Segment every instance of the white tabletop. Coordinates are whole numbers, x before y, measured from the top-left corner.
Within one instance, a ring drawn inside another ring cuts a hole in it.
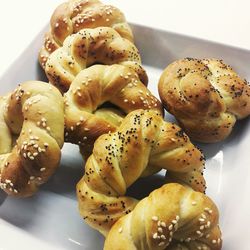
[[[105,0],[104,2],[112,4],[118,7],[123,11],[130,22],[134,22],[163,29],[223,43],[245,48],[250,50],[250,36],[249,32],[250,20],[249,9],[250,11],[250,2],[247,0],[212,0],[208,1],[192,0],[187,1],[181,0],[156,0],[152,1],[138,0],[134,1],[130,0]],[[1,42],[0,51],[0,76],[29,44],[35,36],[46,24],[49,20],[54,8],[64,0],[14,0],[1,2],[0,11]]]

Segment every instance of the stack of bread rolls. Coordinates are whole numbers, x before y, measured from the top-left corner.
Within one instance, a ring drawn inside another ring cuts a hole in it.
[[[116,7],[104,4],[97,0],[69,0],[57,7],[51,18],[50,29],[45,35],[44,43],[39,53],[38,59],[48,79],[48,83],[35,81],[24,82],[12,92],[0,98],[0,186],[9,196],[24,197],[32,195],[38,190],[39,186],[47,181],[59,165],[63,143],[68,142],[79,145],[81,153],[86,158],[85,171],[76,188],[80,214],[87,223],[106,237],[104,250],[159,249],[201,249],[216,250],[222,248],[222,240],[219,225],[219,212],[214,202],[205,194],[206,182],[203,176],[205,161],[204,155],[190,140],[213,143],[224,140],[231,132],[236,120],[247,117],[250,113],[250,86],[222,60],[185,58],[172,63],[164,71],[159,80],[159,94],[163,104],[147,89],[148,79],[147,74],[142,65],[140,54],[134,43],[133,33],[122,12]],[[166,184],[153,191],[140,201],[127,195],[126,190],[140,178],[155,174],[163,169],[167,171],[164,180]],[[163,105],[168,112],[175,116],[180,126],[164,120]]]

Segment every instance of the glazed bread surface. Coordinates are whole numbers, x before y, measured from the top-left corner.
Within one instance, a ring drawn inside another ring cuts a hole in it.
[[[118,220],[111,229],[106,239],[105,243],[104,250],[159,250],[163,249],[174,250],[220,250],[222,247],[222,242],[220,229],[218,225],[219,219],[219,213],[217,208],[213,201],[207,196],[199,192],[196,192],[189,188],[175,183],[165,185],[158,189],[153,191],[150,195],[139,202],[132,212]]]
[[[68,90],[71,83],[80,71],[94,64],[102,64],[106,65],[117,64],[128,65],[128,66],[137,64],[137,72],[142,82],[146,84],[147,82],[147,76],[141,66],[141,59],[138,51],[134,44],[128,40],[121,37],[114,29],[107,27],[100,27],[93,29],[82,29],[77,33],[67,37],[64,42],[62,47],[53,52],[48,59],[45,68],[45,72],[50,82],[61,90],[61,92],[65,92]]]
[[[117,8],[113,6],[104,4],[97,0],[70,0],[63,3],[57,7],[52,16],[50,22],[50,31],[45,34],[44,42],[43,46],[40,51],[39,56],[39,61],[42,67],[45,68],[46,61],[51,53],[62,46],[65,39],[70,35],[76,33],[82,29],[87,28],[105,27],[109,27],[113,28],[123,37],[133,42],[133,35],[131,29],[127,23],[123,13]]]
[[[125,115],[134,110],[139,109],[155,109],[161,114],[163,110],[160,102],[152,94],[141,81],[136,71],[137,65],[135,64],[130,67],[117,64],[112,65],[95,65],[81,71],[73,81],[68,92],[64,94],[65,106],[65,141],[77,144],[81,147],[81,151],[85,156],[92,152],[94,141],[101,135],[110,132],[114,132],[121,123]],[[115,106],[108,106],[102,107],[106,102]]]
[[[30,81],[22,84],[13,92],[5,97],[0,98],[0,178],[0,186],[7,194],[20,197],[30,196],[36,192],[39,186],[47,181],[50,176],[54,173],[59,164],[61,155],[61,151],[64,141],[64,111],[63,98],[59,91],[48,83],[35,81]]]
[[[88,224],[105,235],[119,218],[132,211],[138,201],[126,195],[126,191],[139,177],[151,175],[162,169],[167,169],[167,181],[172,182],[179,182],[190,186],[195,190],[205,192],[205,181],[202,174],[203,170],[204,160],[202,153],[191,143],[189,139],[178,126],[164,121],[160,113],[152,110],[137,110],[128,114],[115,132],[103,135],[98,138],[94,145],[93,153],[88,159],[85,166],[85,173],[83,177],[77,185],[77,191],[80,213]]]
[[[158,85],[160,97],[166,109],[174,115],[189,136],[197,141],[210,143],[224,140],[230,134],[237,119],[242,119],[246,117],[250,114],[250,87],[247,82],[238,76],[231,67],[227,65],[221,60],[209,59],[200,60],[191,58],[186,58],[174,62],[167,67],[162,74]]]

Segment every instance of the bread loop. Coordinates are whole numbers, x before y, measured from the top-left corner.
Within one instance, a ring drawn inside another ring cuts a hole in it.
[[[130,27],[127,23],[123,13],[119,9],[115,7],[110,5],[106,5],[97,0],[70,0],[64,3],[63,3],[57,7],[52,16],[50,22],[50,31],[46,33],[43,46],[39,54],[39,61],[42,67],[44,68],[49,55],[57,49],[61,47],[65,39],[70,35],[76,33],[82,29],[87,28],[106,27],[110,27],[116,30],[122,37],[127,39],[133,42],[133,35]]]
[[[159,93],[164,106],[168,111],[174,115],[189,136],[195,140],[202,142],[206,142],[210,143],[220,141],[224,139],[230,134],[237,119],[242,119],[246,117],[250,114],[250,87],[246,81],[241,79],[231,68],[220,60],[210,59],[200,60],[191,58],[187,58],[171,63],[164,71],[159,82]]]
[[[31,195],[35,193],[40,185],[46,182],[56,169],[60,161],[61,151],[64,141],[64,108],[62,95],[56,88],[44,82],[31,81],[22,84],[11,94],[0,99],[0,127],[1,131],[0,136],[0,178],[1,188],[10,195],[18,196],[22,197]]]
[[[68,92],[64,94],[65,106],[65,140],[80,145],[82,149],[83,154],[87,154],[91,152],[95,140],[101,135],[106,133],[115,131],[122,121],[125,115],[130,112],[137,109],[154,109],[161,113],[163,110],[160,102],[152,94],[140,80],[134,68],[122,65],[115,64],[110,66],[104,65],[94,65],[80,72],[72,83]],[[110,103],[117,108],[108,107],[104,108],[100,108],[104,103]],[[138,66],[134,64],[135,68]]]
[[[100,28],[90,29],[84,29],[66,38],[62,47],[53,52],[48,59],[45,69],[46,74],[50,82],[64,92],[68,90],[71,83],[80,71],[94,64],[102,64],[109,65],[114,64],[133,65],[134,69],[137,64],[137,72],[139,75],[142,82],[146,84],[147,82],[147,76],[141,65],[141,61],[139,53],[134,44],[120,36],[113,28],[101,27]]]
[[[184,183],[190,186],[195,190],[205,192],[205,181],[202,174],[203,170],[204,160],[202,153],[191,143],[189,139],[178,126],[164,121],[160,114],[152,110],[137,110],[128,114],[119,127],[116,132],[102,135],[96,141],[94,145],[93,153],[88,159],[85,166],[85,174],[78,184],[77,189],[79,208],[81,214],[87,223],[105,235],[119,218],[132,211],[137,202],[135,199],[125,196],[127,188],[133,184],[139,177],[150,175],[157,172],[162,169],[168,169],[167,175],[168,181]]]
[[[218,225],[219,219],[219,213],[217,208],[211,199],[202,193],[196,192],[189,188],[175,183],[165,185],[158,189],[153,191],[150,195],[139,202],[136,206],[133,211],[119,219],[110,230],[105,242],[104,250],[126,250],[165,249],[172,250],[191,249],[214,250],[220,250],[222,247],[222,242],[220,229]]]

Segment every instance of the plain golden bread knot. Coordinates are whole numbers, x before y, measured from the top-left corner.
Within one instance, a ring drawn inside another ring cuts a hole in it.
[[[133,42],[133,35],[131,29],[127,23],[123,13],[119,9],[115,7],[110,5],[106,5],[97,0],[70,0],[62,4],[57,7],[52,16],[50,22],[50,30],[45,36],[44,43],[39,55],[39,60],[42,67],[44,68],[47,60],[50,54],[57,49],[62,46],[65,39],[70,35],[76,33],[82,29],[87,28],[106,27],[110,27],[114,29],[123,37]]]
[[[220,141],[224,139],[230,134],[237,119],[242,119],[246,117],[250,114],[250,87],[246,80],[242,80],[232,69],[231,67],[225,64],[221,60],[209,59],[199,60],[197,59],[188,58],[176,61],[166,68],[161,76],[158,87],[161,99],[166,109],[174,115],[189,136],[195,140],[202,142],[206,142],[210,143]]]
[[[35,81],[31,81],[22,84],[11,94],[0,99],[0,178],[1,188],[10,195],[18,196],[22,197],[31,195],[35,193],[40,185],[46,182],[56,169],[60,161],[61,151],[64,141],[64,109],[63,98],[59,91],[53,86],[47,83]]]
[[[161,113],[164,111],[158,99],[152,95],[152,94],[140,80],[135,70],[131,67],[115,64],[113,65],[94,65],[80,72],[72,83],[68,92],[64,94],[65,104],[65,140],[80,145],[82,149],[82,153],[85,155],[92,151],[94,142],[99,136],[106,133],[115,131],[122,121],[125,115],[130,112],[137,109],[154,109]],[[114,105],[114,107],[102,107],[107,103]]]
[[[152,110],[137,110],[128,114],[123,120],[119,128],[114,133],[104,134],[97,139],[94,145],[93,153],[88,159],[85,166],[85,174],[78,184],[77,189],[80,213],[88,224],[95,228],[105,235],[107,234],[111,227],[118,219],[131,211],[138,202],[134,199],[125,195],[127,188],[133,184],[139,177],[150,175],[157,172],[162,169],[168,170],[167,175],[168,179],[175,182],[185,183],[194,189],[203,192],[205,191],[205,181],[202,174],[204,162],[204,158],[201,152],[191,143],[189,139],[178,126],[164,121],[160,113]]]
[[[139,202],[132,212],[118,220],[111,229],[106,239],[105,243],[104,250],[153,250],[157,249],[180,250],[196,249],[205,250],[220,250],[222,247],[221,233],[218,225],[219,215],[218,209],[211,199],[202,193],[196,192],[189,188],[175,183],[167,184],[158,189],[153,191],[150,195]]]
[[[101,28],[89,29],[84,29],[66,38],[62,47],[53,52],[48,59],[46,64],[45,71],[50,83],[58,87],[62,92],[66,92],[77,74],[82,70],[94,64],[103,64],[107,65],[116,64],[130,65],[132,62],[133,66],[137,63],[137,70],[141,80],[146,84],[147,82],[147,76],[141,65],[141,61],[139,53],[135,45],[128,40],[121,37],[114,29],[106,27],[99,27]]]

